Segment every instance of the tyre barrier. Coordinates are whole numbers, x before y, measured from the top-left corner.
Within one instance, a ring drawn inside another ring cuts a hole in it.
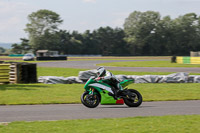
[[[4,84],[9,83],[9,74],[10,68],[10,64],[0,64],[0,84]]]
[[[32,63],[22,63],[10,62],[8,63],[4,63],[0,64],[0,83],[11,83],[15,84],[20,83],[36,83],[37,81],[37,68],[36,64]]]

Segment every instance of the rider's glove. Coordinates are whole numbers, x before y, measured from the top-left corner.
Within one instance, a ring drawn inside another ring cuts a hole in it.
[[[96,81],[103,79],[102,77],[99,77],[95,79],[98,80]]]

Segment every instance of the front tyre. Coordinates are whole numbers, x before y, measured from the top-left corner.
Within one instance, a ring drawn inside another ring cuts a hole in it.
[[[84,92],[81,97],[81,100],[82,104],[89,108],[94,108],[98,106],[100,102],[100,97],[99,96],[95,94],[93,95],[89,94],[89,92]]]
[[[124,101],[127,106],[132,107],[136,107],[140,106],[143,100],[142,101],[142,96],[137,90],[131,89],[126,90],[128,91],[128,94],[127,94],[125,99],[124,97]]]

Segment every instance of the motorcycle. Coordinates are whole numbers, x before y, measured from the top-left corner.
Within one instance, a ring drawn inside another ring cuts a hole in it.
[[[100,102],[103,105],[108,105],[112,104],[123,105],[124,103],[129,107],[136,107],[140,106],[143,100],[142,101],[142,96],[138,91],[134,89],[130,89],[126,88],[125,87],[134,82],[132,81],[134,80],[125,80],[119,83],[122,87],[122,91],[121,89],[120,94],[117,95],[117,98],[115,98],[108,93],[113,93],[113,87],[102,80],[96,80],[95,77],[90,77],[87,82],[86,82],[84,87],[85,91],[82,95],[81,98],[81,100],[82,104],[89,108],[94,108],[98,106]]]

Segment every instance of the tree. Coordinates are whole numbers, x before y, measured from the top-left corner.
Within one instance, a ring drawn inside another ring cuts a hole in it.
[[[150,42],[151,46],[149,50],[150,51],[150,55],[156,55],[160,56],[167,55],[171,55],[168,53],[171,53],[171,47],[173,46],[174,48],[177,46],[172,45],[174,43],[174,36],[173,31],[174,27],[173,26],[173,22],[170,17],[171,16],[165,16],[164,18],[159,21],[157,27],[156,25],[156,29],[154,33],[152,34]]]
[[[98,45],[99,50],[102,55],[127,55],[126,44],[124,40],[125,35],[123,30],[119,28],[116,28],[114,29],[108,26],[106,27],[101,27],[95,31],[94,30],[95,35],[94,35]]]
[[[27,24],[26,27],[25,31],[27,32],[29,36],[30,44],[34,50],[35,51],[41,48],[44,43],[45,43],[46,47],[44,48],[48,48],[49,44],[46,42],[51,42],[52,40],[53,39],[49,38],[51,34],[52,36],[57,30],[58,32],[58,27],[63,21],[58,14],[52,11],[48,10],[39,10],[36,12],[31,13],[28,17],[28,19],[30,23]],[[54,45],[56,45],[55,43]]]
[[[134,12],[130,14],[128,18],[126,18],[124,25],[124,31],[126,35],[126,37],[125,39],[130,46],[132,56],[133,55],[147,55],[151,53],[151,51],[149,51],[149,47],[153,47],[150,45],[154,45],[149,42],[150,39],[151,41],[152,37],[156,31],[156,28],[160,20],[160,14],[157,12],[150,11],[144,12],[134,11]]]
[[[177,46],[178,50],[176,52],[177,55],[189,55],[190,53],[190,51],[195,51],[196,49],[197,51],[196,46],[200,44],[199,39],[199,35],[198,35],[200,31],[198,29],[199,25],[198,22],[198,18],[196,14],[194,13],[189,13],[182,16],[180,16],[174,20],[175,30],[174,37],[176,38],[175,45]]]
[[[12,51],[11,52],[15,54],[22,54],[23,50],[23,49],[20,45],[20,44],[15,43],[13,44],[12,44],[11,48],[12,46]]]
[[[54,34],[58,37],[54,37],[58,39],[57,41],[58,43],[56,46],[58,47],[56,48],[60,50],[57,50],[61,53],[59,54],[69,54],[71,43],[70,38],[71,40],[71,35],[68,31],[64,30],[61,30],[55,33],[57,34]]]
[[[82,35],[82,40],[81,38],[82,43],[81,54],[89,54],[87,55],[95,54],[99,54],[99,48],[97,43],[96,43],[92,33],[88,30],[86,30]]]
[[[179,17],[175,19],[172,19],[168,16],[166,16],[161,19],[160,14],[157,12],[150,11],[144,12],[140,12],[136,11],[132,13],[131,13],[127,19],[125,21],[124,26],[124,30],[126,34],[125,40],[129,45],[131,52],[132,55],[160,55],[158,56],[165,55],[189,55],[190,51],[196,51],[200,50],[200,17],[199,17],[194,13],[189,13]]]
[[[0,54],[6,53],[4,52],[7,50],[2,47],[0,47]]]
[[[12,46],[12,51],[10,52],[17,54],[24,54],[29,52],[33,52],[30,50],[32,50],[31,46],[29,44],[29,40],[24,38],[22,38],[19,40],[23,41],[19,44],[16,43],[12,44],[11,48]]]

